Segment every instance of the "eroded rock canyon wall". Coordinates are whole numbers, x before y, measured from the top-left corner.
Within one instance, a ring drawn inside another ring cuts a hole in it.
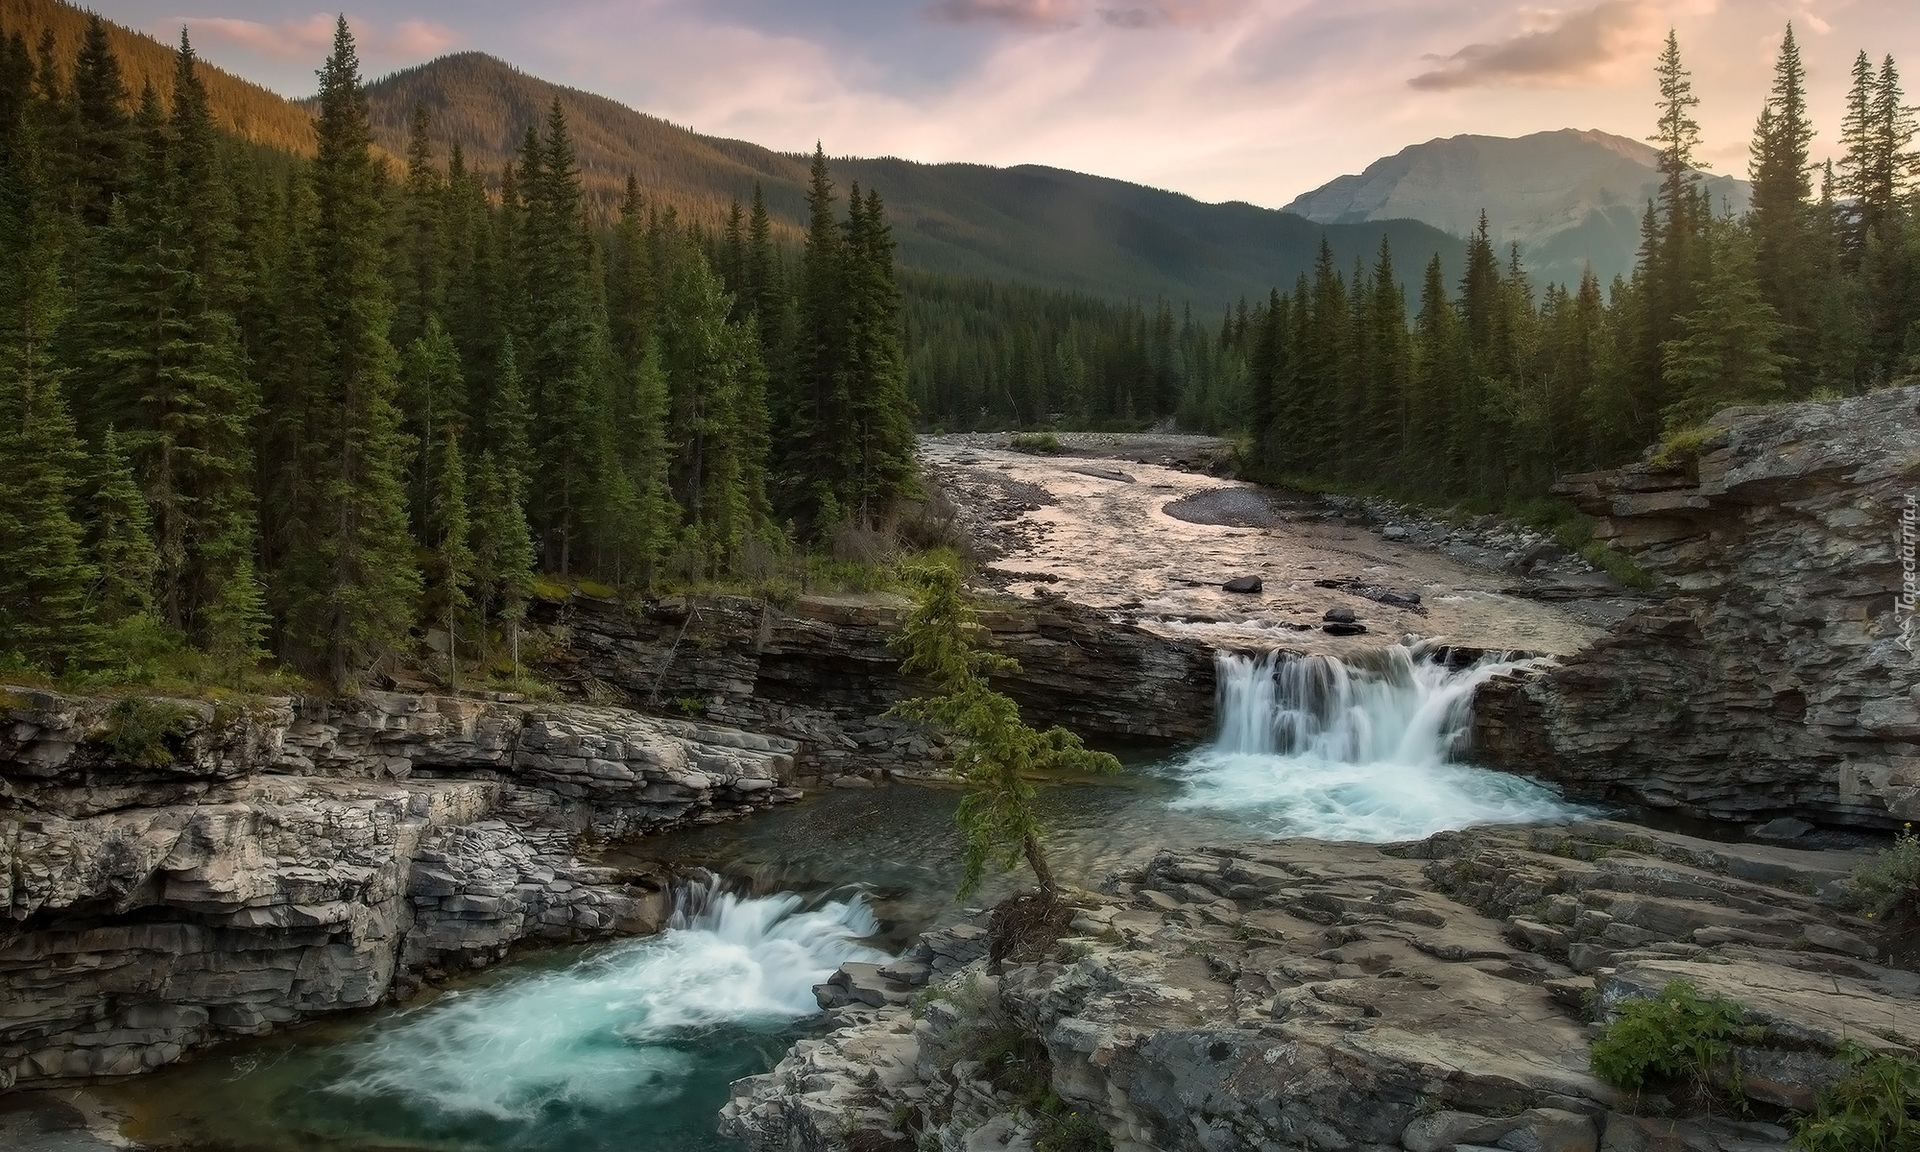
[[[1750,820],[1790,814],[1831,823],[1893,826],[1920,815],[1920,661],[1903,640],[1901,520],[1909,499],[1920,495],[1920,387],[1905,387],[1837,402],[1726,410],[1710,423],[1695,460],[1649,461],[1568,481],[1567,492],[1598,521],[1598,534],[1626,551],[1659,580],[1669,595],[1643,607],[1582,653],[1484,686],[1476,702],[1475,740],[1481,761],[1564,783],[1577,792],[1722,820]]]
[[[573,850],[579,836],[618,838],[741,813],[786,796],[794,746],[787,740],[607,708],[492,703],[371,692],[341,703],[146,701],[138,706],[18,689],[7,692],[0,736],[0,849],[7,861],[0,943],[0,1086],[137,1072],[172,1062],[189,1048],[322,1013],[374,1005],[427,970],[484,965],[524,938],[560,940],[658,928],[667,913],[665,883],[580,864]],[[131,753],[120,736],[140,722],[161,735]]]

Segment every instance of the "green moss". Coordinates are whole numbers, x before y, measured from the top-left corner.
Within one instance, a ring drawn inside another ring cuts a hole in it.
[[[564,603],[572,598],[572,590],[568,585],[549,577],[541,576],[534,579],[532,586],[532,596],[536,599],[552,603]]]
[[[1653,591],[1657,586],[1657,580],[1629,557],[1602,541],[1596,539],[1590,541],[1579,549],[1579,553],[1584,560],[1607,573],[1621,584],[1644,591]]]
[[[1697,462],[1705,445],[1712,435],[1710,430],[1700,425],[1692,425],[1668,432],[1649,461],[1655,468],[1670,469],[1690,467]]]

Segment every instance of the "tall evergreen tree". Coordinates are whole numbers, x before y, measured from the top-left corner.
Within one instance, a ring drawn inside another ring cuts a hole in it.
[[[1680,319],[1681,334],[1665,346],[1665,362],[1670,394],[1675,398],[1664,413],[1669,430],[1699,422],[1727,404],[1764,402],[1782,395],[1784,358],[1776,349],[1785,329],[1755,283],[1751,242],[1742,227],[1722,221],[1713,227],[1712,271],[1702,286],[1699,308]]]
[[[289,645],[304,664],[326,673],[336,688],[345,688],[372,661],[403,646],[418,605],[421,578],[412,554],[402,482],[406,446],[395,404],[395,356],[388,339],[390,309],[384,271],[382,171],[372,151],[367,110],[353,38],[343,17],[337,24],[332,53],[320,74],[318,153],[311,168],[316,218],[312,240],[320,347],[305,402],[317,439],[313,449],[316,476],[301,516],[308,536],[297,542],[286,567]]]
[[[1806,108],[1805,73],[1790,23],[1782,42],[1771,92],[1754,131],[1750,172],[1753,189],[1749,222],[1754,238],[1755,273],[1763,296],[1788,326],[1790,343],[1796,359],[1808,360],[1816,340],[1815,317],[1824,289],[1813,281],[1820,264],[1812,223],[1810,146],[1814,133]]]

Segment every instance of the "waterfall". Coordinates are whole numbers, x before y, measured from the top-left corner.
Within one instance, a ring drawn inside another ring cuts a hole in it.
[[[551,1125],[563,1114],[591,1127],[590,1117],[675,1098],[699,1075],[704,1051],[735,1032],[774,1033],[818,1011],[811,989],[846,960],[885,961],[885,955],[860,943],[880,928],[861,898],[809,907],[793,894],[748,899],[714,885],[679,891],[670,927],[658,936],[616,944],[568,965],[477,990],[449,992],[422,1008],[400,1013],[370,1036],[342,1050],[343,1075],[326,1085],[327,1093],[355,1098],[356,1110],[403,1112],[430,1127]]]
[[[1482,769],[1457,761],[1469,729],[1473,691],[1485,680],[1517,665],[1506,656],[1487,656],[1458,668],[1427,647],[1400,645],[1351,662],[1326,656],[1220,654],[1217,658],[1218,729],[1215,741],[1178,767],[1187,787],[1175,806],[1233,810],[1270,834],[1381,842],[1413,838],[1473,824],[1561,820],[1577,814],[1550,789],[1527,779]]]
[[[1307,755],[1345,763],[1414,763],[1449,760],[1468,733],[1473,692],[1485,679],[1518,665],[1504,655],[1484,657],[1463,668],[1454,668],[1428,651],[1400,644],[1357,664],[1326,656],[1293,657],[1277,651],[1256,657],[1224,652],[1217,656],[1219,728],[1214,747],[1222,752],[1257,755]]]

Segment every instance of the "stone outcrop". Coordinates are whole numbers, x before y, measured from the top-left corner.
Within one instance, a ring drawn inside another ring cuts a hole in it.
[[[1581,508],[1598,519],[1597,533],[1632,555],[1670,594],[1637,610],[1609,635],[1574,657],[1483,686],[1476,700],[1475,756],[1483,762],[1562,782],[1576,792],[1729,821],[1793,815],[1828,823],[1895,825],[1920,815],[1920,654],[1920,630],[1898,599],[1902,589],[1902,516],[1920,492],[1920,387],[1907,387],[1836,402],[1727,410],[1712,420],[1693,460],[1650,460],[1616,471],[1573,478],[1566,487]]]
[[[944,775],[941,744],[914,726],[882,716],[889,707],[928,688],[899,675],[899,652],[891,646],[910,607],[903,597],[869,596],[803,596],[787,608],[747,597],[668,598],[634,611],[581,598],[548,615],[556,677],[650,710],[680,707],[722,724],[777,734],[796,742],[799,769],[806,778]],[[1095,743],[1195,743],[1211,733],[1214,689],[1213,648],[1202,642],[1170,639],[1087,608],[1064,603],[980,612],[985,639],[997,650],[1020,661],[1020,672],[996,680],[1034,724],[1067,726]]]
[[[1067,937],[995,971],[972,937],[936,931],[900,961],[821,990],[842,1025],[823,1040],[801,1042],[771,1074],[737,1082],[722,1130],[770,1150],[1028,1148],[1050,1126],[1095,1124],[1118,1152],[1312,1149],[1316,1152],[1433,1152],[1457,1148],[1788,1152],[1785,1109],[1811,1107],[1815,1090],[1836,1078],[1841,1044],[1920,1054],[1920,977],[1876,964],[1866,925],[1834,907],[1851,855],[1716,844],[1604,821],[1559,828],[1479,830],[1386,847],[1301,841],[1166,853],[1083,896]],[[1747,1016],[1736,1068],[1752,1112],[1739,1120],[1700,1114],[1688,1098],[1628,1097],[1588,1071],[1588,1043],[1622,1000],[1656,994],[1675,978],[1740,1002]]]
[[[110,701],[13,688],[0,729],[0,851],[7,861],[0,921],[0,1087],[139,1072],[168,1063],[196,1044],[261,1032],[308,1015],[373,1005],[439,969],[485,965],[523,939],[563,940],[657,928],[668,912],[664,878],[582,865],[573,851],[578,838],[618,838],[724,817],[790,797],[791,743],[705,724],[655,719],[613,708],[496,703],[369,692],[345,702]]]

